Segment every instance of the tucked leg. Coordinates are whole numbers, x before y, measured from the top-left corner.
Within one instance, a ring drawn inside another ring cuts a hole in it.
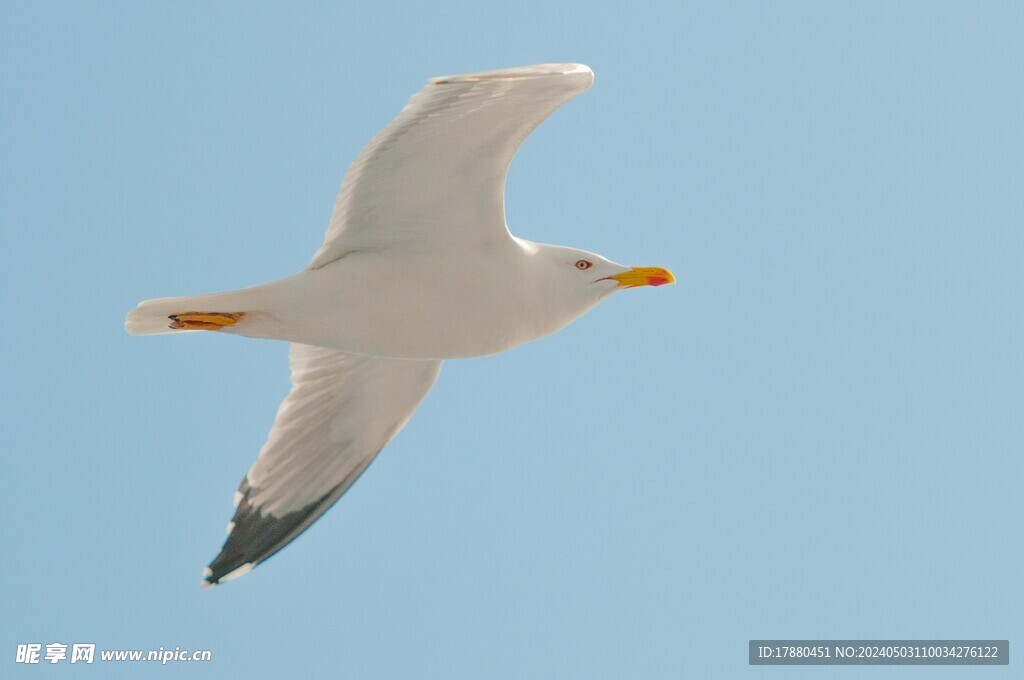
[[[169,327],[173,329],[190,330],[220,330],[225,327],[238,323],[244,316],[244,312],[225,313],[221,312],[188,312],[169,316],[170,323]]]

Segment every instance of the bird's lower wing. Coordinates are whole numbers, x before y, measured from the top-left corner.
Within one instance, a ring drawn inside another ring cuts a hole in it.
[[[335,503],[375,458],[376,454],[398,433],[437,379],[442,362],[387,359],[350,354],[308,345],[292,344],[290,354],[292,390],[280,407],[268,439],[259,456],[242,481],[235,497],[236,509],[224,547],[205,572],[205,584],[213,585],[244,574],[292,541]]]

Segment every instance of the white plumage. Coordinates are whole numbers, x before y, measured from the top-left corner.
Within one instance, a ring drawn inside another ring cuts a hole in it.
[[[207,585],[242,575],[291,541],[339,498],[402,427],[434,383],[443,360],[499,352],[558,330],[620,288],[673,282],[672,274],[661,268],[628,268],[586,251],[517,239],[506,229],[503,193],[508,165],[525,137],[553,111],[593,83],[591,69],[578,64],[550,64],[435,78],[412,98],[397,118],[363,149],[345,176],[324,241],[305,272],[248,289],[204,296],[147,300],[127,316],[126,330],[138,335],[206,330],[291,341],[292,388],[278,412],[270,437],[236,493],[236,511],[225,546],[204,574]]]

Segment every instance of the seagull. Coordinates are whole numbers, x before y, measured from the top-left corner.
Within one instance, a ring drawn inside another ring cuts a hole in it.
[[[240,577],[290,543],[338,501],[403,426],[434,384],[444,360],[495,354],[560,330],[618,290],[675,283],[672,273],[661,267],[628,267],[581,249],[533,242],[513,236],[505,223],[504,188],[508,166],[524,139],[551,113],[593,84],[593,72],[582,64],[547,64],[433,78],[411,98],[395,120],[365,146],[344,176],[324,241],[307,268],[298,274],[240,290],[197,296],[154,299],[142,302],[126,316],[126,332],[137,335],[207,331],[290,341],[291,390],[279,408],[267,441],[234,495],[234,513],[221,551],[203,572],[204,588]]]

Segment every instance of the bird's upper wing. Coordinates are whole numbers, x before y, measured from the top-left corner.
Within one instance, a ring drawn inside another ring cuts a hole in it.
[[[467,248],[478,242],[509,237],[504,214],[504,187],[507,168],[522,141],[554,110],[592,85],[593,75],[588,67],[576,64],[548,64],[431,79],[423,90],[413,95],[398,117],[363,149],[344,177],[325,239],[308,268],[317,269],[351,252],[403,245]]]
[[[307,345],[292,344],[290,354],[292,390],[280,407],[268,439],[259,456],[242,481],[235,497],[236,509],[224,547],[205,572],[205,582],[211,585],[243,574],[285,546],[330,508],[362,473],[378,453],[404,425],[434,383],[441,367],[441,361],[396,360],[355,355]]]

